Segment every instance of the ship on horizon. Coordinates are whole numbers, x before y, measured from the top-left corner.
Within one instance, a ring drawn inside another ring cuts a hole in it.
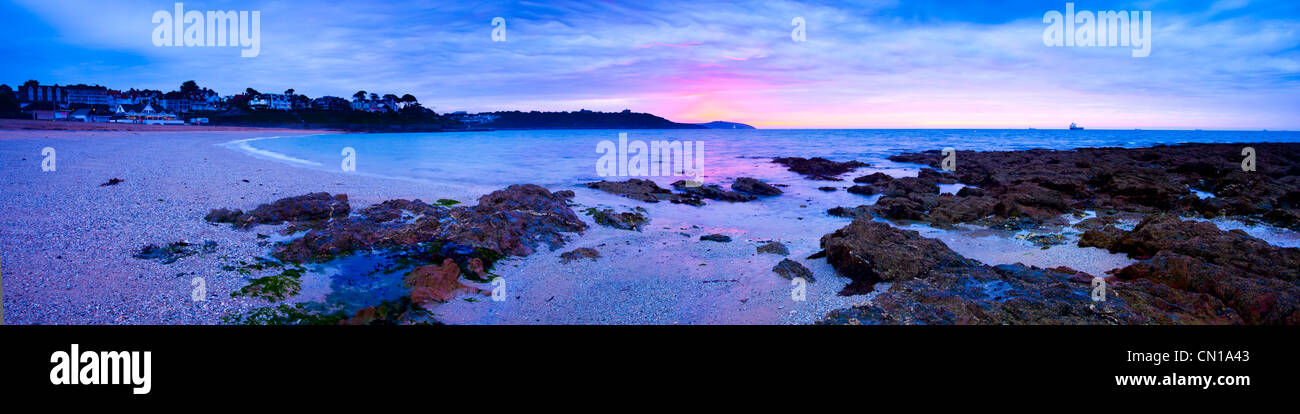
[[[1069,127],[1069,130],[1084,130],[1084,128],[1082,127],[1077,126],[1077,124],[1075,123],[1071,123]]]

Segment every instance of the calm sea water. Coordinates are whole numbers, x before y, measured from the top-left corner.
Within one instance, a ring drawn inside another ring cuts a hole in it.
[[[342,148],[355,148],[357,173],[382,176],[456,183],[486,191],[525,181],[546,186],[570,185],[601,179],[596,172],[597,144],[604,140],[617,141],[619,130],[549,130],[545,131],[502,131],[454,133],[338,134],[258,140],[231,144],[251,153],[326,171],[341,171]],[[951,147],[962,150],[1070,149],[1084,147],[1144,147],[1159,144],[1229,142],[1300,142],[1300,132],[1243,131],[989,130],[629,130],[629,140],[679,140],[704,142],[706,181],[729,182],[731,178],[743,175],[775,179],[783,177],[771,174],[765,158],[793,156],[865,161],[881,169],[907,168],[884,159],[893,154]],[[662,177],[655,179],[665,185],[681,177]]]

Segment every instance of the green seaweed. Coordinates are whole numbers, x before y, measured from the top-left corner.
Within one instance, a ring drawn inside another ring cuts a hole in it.
[[[281,301],[298,293],[301,288],[301,276],[306,269],[300,266],[296,266],[291,268],[287,268],[277,275],[262,277],[251,280],[249,285],[231,293],[231,297],[245,296],[259,298],[272,302]]]
[[[281,304],[274,306],[257,308],[242,314],[225,314],[221,319],[223,323],[239,325],[337,325],[349,317],[342,312],[326,313],[324,314],[308,310],[302,303],[293,305]]]
[[[223,323],[239,325],[337,325],[351,323],[373,325],[393,325],[402,323],[436,325],[442,324],[432,319],[436,315],[411,300],[408,295],[395,300],[382,302],[374,307],[373,318],[366,320],[357,320],[343,311],[321,311],[309,309],[308,305],[300,303],[291,305],[287,304],[256,308],[241,314],[226,314],[221,319]],[[410,319],[412,316],[427,319],[417,320]]]

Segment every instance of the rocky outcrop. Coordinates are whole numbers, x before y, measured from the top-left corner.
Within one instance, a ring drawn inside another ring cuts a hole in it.
[[[871,174],[854,178],[853,182],[861,184],[882,184],[893,179],[893,177],[880,172],[876,172]]]
[[[732,241],[732,237],[720,234],[710,234],[708,235],[704,235],[699,238],[700,241],[707,241],[720,242],[724,243]]]
[[[840,181],[838,176],[858,168],[870,165],[857,161],[838,162],[819,157],[809,159],[797,157],[774,158],[773,162],[785,166],[791,171],[803,175],[808,179],[813,180]]]
[[[230,210],[224,208],[211,210],[205,218],[208,222],[231,223],[238,228],[249,228],[259,224],[280,224],[286,222],[311,222],[343,217],[348,217],[350,210],[346,194],[331,195],[323,192],[293,197],[284,198],[269,204],[263,204],[251,211],[245,212],[238,209]]]
[[[823,237],[824,252],[813,256],[826,258],[839,274],[853,280],[842,294],[864,293],[872,290],[875,283],[890,282],[889,289],[880,293],[868,303],[832,312],[819,323],[828,324],[1195,324],[1202,323],[1225,324],[1241,323],[1242,319],[1213,295],[1174,289],[1145,279],[1129,280],[1107,278],[1107,299],[1093,302],[1091,294],[1092,276],[1065,268],[1043,269],[1016,264],[991,266],[959,256],[939,241],[920,237],[918,233],[859,218],[848,226]]]
[[[606,181],[593,182],[586,184],[587,187],[645,202],[654,203],[664,200],[677,204],[683,204],[699,206],[704,202],[698,197],[690,195],[673,193],[671,190],[660,187],[653,181],[633,178],[622,182]]]
[[[580,260],[586,258],[588,258],[594,261],[601,257],[600,252],[592,248],[578,248],[568,252],[565,252],[560,255],[561,259],[561,263],[567,263]]]
[[[1097,247],[1120,253],[1142,261],[1119,270],[1115,275],[1124,280],[1147,280],[1174,290],[1213,296],[1248,324],[1300,324],[1300,249],[1276,247],[1238,230],[1222,231],[1212,223],[1187,221],[1167,216],[1149,216],[1129,232],[1112,226],[1086,231],[1078,242],[1080,247]]]
[[[462,284],[459,280],[462,271],[452,258],[446,258],[439,266],[429,265],[417,267],[404,278],[404,282],[410,290],[410,299],[413,303],[425,306],[432,306],[449,301],[463,294],[488,296],[490,292]]]
[[[171,264],[182,258],[202,253],[213,253],[216,249],[217,243],[214,241],[207,241],[200,245],[195,244],[184,241],[178,241],[163,246],[159,246],[155,244],[148,244],[142,247],[140,251],[132,256],[138,259],[149,260],[154,260],[164,264]]]
[[[905,280],[925,276],[933,270],[963,263],[965,259],[948,249],[940,240],[921,238],[917,232],[894,229],[888,224],[857,218],[847,226],[822,237],[820,244],[823,250],[813,256],[823,257],[842,275],[854,281],[842,294],[858,294],[870,292],[876,283]]]
[[[616,212],[612,209],[605,209],[589,208],[582,211],[592,217],[595,222],[600,225],[624,230],[639,231],[650,221],[645,215],[646,210],[638,207],[632,211],[624,212]]]
[[[756,247],[756,252],[761,254],[764,253],[785,256],[789,255],[789,249],[783,244],[776,241],[772,241]]]
[[[876,194],[879,192],[879,189],[874,186],[870,185],[854,185],[850,187],[845,190],[850,193],[868,196]]]
[[[835,207],[827,210],[827,214],[832,216],[849,218],[866,217],[872,217],[872,208],[869,206],[860,206],[853,208],[847,208],[840,206],[842,207]]]
[[[782,259],[772,270],[777,274],[784,278],[792,280],[796,278],[801,278],[809,282],[815,282],[812,272],[800,263],[790,259]]]
[[[423,242],[448,242],[473,248],[482,248],[510,255],[528,255],[541,245],[553,250],[565,244],[565,234],[584,231],[587,227],[566,203],[566,198],[554,195],[540,185],[516,185],[482,196],[477,205],[449,207],[428,204],[418,200],[389,200],[349,216],[346,195],[332,196],[322,193],[283,199],[248,213],[213,213],[220,219],[234,217],[235,226],[291,220],[296,227],[309,229],[303,236],[276,247],[272,255],[279,259],[291,263],[321,262],[362,249],[405,249]]]
[[[750,177],[741,177],[736,179],[731,186],[733,190],[740,192],[758,196],[775,196],[784,193],[779,189],[771,185]]]
[[[957,195],[962,204],[975,199],[997,207],[984,212],[1003,218],[1017,217],[1038,220],[1047,215],[1084,209],[1115,210],[1142,213],[1167,212],[1205,217],[1246,216],[1281,227],[1300,229],[1300,143],[1255,143],[1251,144],[1190,144],[1131,149],[1117,148],[1089,148],[1066,151],[1038,150],[999,152],[957,151],[957,171],[949,174],[924,169],[921,176],[942,184],[948,175],[958,182],[980,187],[980,193],[961,191]],[[936,168],[940,165],[941,155],[938,150],[890,156],[893,161],[926,164]],[[887,196],[919,198],[921,210],[904,213],[930,222],[930,205],[914,193]],[[1243,147],[1255,148],[1257,171],[1242,171]],[[1191,189],[1213,194],[1213,198],[1201,199]]]
[[[680,191],[688,196],[707,199],[730,202],[745,202],[755,200],[755,196],[732,191],[727,191],[716,185],[711,184],[705,185],[690,186],[684,179],[671,184],[672,187]]]

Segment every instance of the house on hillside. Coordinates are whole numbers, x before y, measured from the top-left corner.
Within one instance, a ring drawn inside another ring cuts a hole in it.
[[[396,109],[383,100],[355,100],[350,103],[353,110],[376,113],[381,113],[392,112]]]
[[[187,113],[192,111],[192,102],[187,94],[174,91],[164,94],[159,101],[159,103],[163,110],[175,113]]]
[[[294,98],[290,95],[280,94],[261,94],[253,97],[248,101],[248,105],[251,109],[260,110],[273,110],[288,111],[293,109]]]
[[[327,111],[347,111],[352,109],[350,102],[343,98],[331,96],[322,96],[311,101],[311,108],[313,109]]]
[[[72,85],[64,88],[66,92],[65,99],[68,104],[99,105],[109,106],[115,102],[110,102],[110,98],[107,88],[102,86],[76,85]]]
[[[496,120],[500,116],[491,114],[469,114],[464,111],[457,111],[450,114],[451,118],[459,121],[467,125],[473,126],[487,124]]]

